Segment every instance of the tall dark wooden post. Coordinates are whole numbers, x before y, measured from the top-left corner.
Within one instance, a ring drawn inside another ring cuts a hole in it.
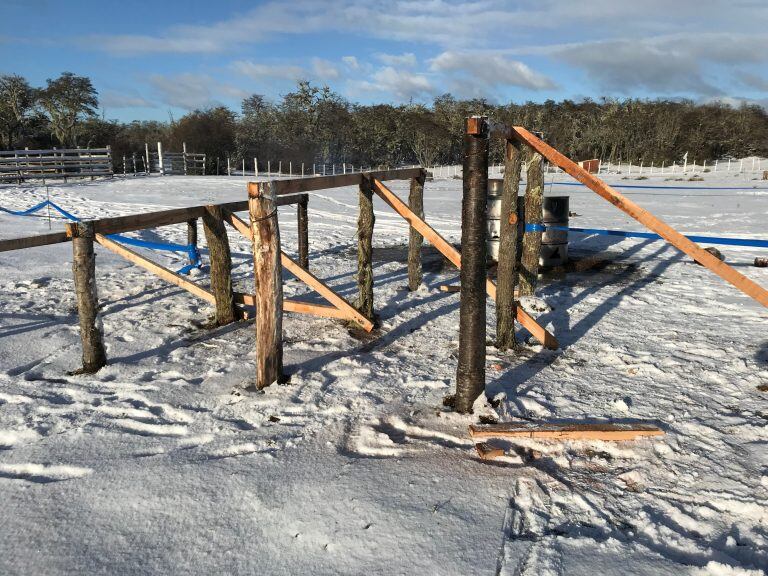
[[[518,202],[518,193],[521,170],[521,147],[517,141],[509,140],[505,143],[505,166],[503,188],[501,201],[500,234],[500,241],[497,271],[497,295],[496,302],[497,324],[496,345],[499,350],[506,350],[514,347],[516,343],[514,328],[515,308],[514,294],[517,276]]]
[[[198,235],[197,220],[198,219],[194,218],[187,221],[187,244],[193,246],[197,249],[198,243]],[[195,264],[190,254],[189,262],[190,260],[190,264]]]
[[[475,116],[467,119],[463,143],[463,185],[461,253],[461,291],[458,363],[455,402],[455,409],[462,414],[471,412],[473,403],[485,389],[486,294],[486,206],[488,179],[488,160],[489,144],[487,118]]]
[[[536,287],[541,246],[542,233],[541,228],[542,222],[543,182],[542,155],[530,148],[527,172],[527,180],[525,196],[525,214],[526,228],[523,238],[522,254],[519,275],[519,295],[524,296],[533,295]],[[527,230],[529,224],[540,229]]]
[[[261,389],[283,379],[282,323],[283,305],[282,276],[280,238],[275,197],[271,182],[249,183],[249,208],[253,245],[255,287],[256,371],[256,388]]]
[[[408,279],[410,291],[416,291],[422,283],[422,273],[421,250],[423,242],[423,236],[414,228],[410,226],[409,235],[408,262]],[[422,170],[422,174],[418,177],[411,179],[409,197],[409,209],[422,219],[424,218],[423,199],[423,190],[426,173]]]
[[[358,248],[358,272],[357,279],[359,295],[357,306],[358,310],[369,320],[374,320],[373,284],[372,242],[375,219],[373,208],[373,182],[367,175],[362,175],[359,190]]]
[[[307,270],[309,269],[309,247],[308,224],[308,194],[302,194],[298,203],[298,212],[297,216],[298,226],[298,243],[299,263],[301,267]]]
[[[79,320],[82,349],[82,359],[83,365],[78,373],[94,373],[107,364],[107,360],[103,340],[102,326],[97,316],[98,302],[96,281],[95,277],[94,226],[92,222],[80,222],[69,225],[69,230],[73,237],[73,273]]]
[[[223,325],[233,322],[236,316],[231,275],[231,256],[227,233],[220,207],[214,205],[206,206],[206,211],[203,216],[203,226],[207,244],[209,249],[211,290],[216,301],[215,321],[217,325]]]

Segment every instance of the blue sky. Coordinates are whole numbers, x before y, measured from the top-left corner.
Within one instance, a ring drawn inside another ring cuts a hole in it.
[[[0,73],[18,73],[37,86],[65,70],[93,78],[106,117],[124,120],[177,118],[190,110],[224,103],[238,111],[242,98],[255,92],[274,99],[291,90],[300,78],[327,85],[350,100],[362,102],[429,102],[435,95],[450,92],[459,97],[483,97],[496,102],[613,96],[659,97],[768,103],[768,4],[765,0],[631,0],[525,0],[509,2],[495,0],[459,1],[435,0],[388,2],[364,0],[296,0],[289,2],[130,0],[0,0]]]

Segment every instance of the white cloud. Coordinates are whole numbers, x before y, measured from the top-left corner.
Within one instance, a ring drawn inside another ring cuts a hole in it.
[[[105,109],[110,109],[114,108],[118,109],[122,108],[145,107],[156,107],[152,103],[134,92],[130,93],[123,91],[106,90],[100,94],[99,98],[101,107]]]
[[[547,51],[554,57],[583,70],[602,90],[630,94],[640,89],[662,94],[690,93],[702,96],[713,96],[723,94],[725,90],[718,85],[718,79],[707,73],[707,67],[718,66],[726,68],[726,73],[730,73],[733,66],[768,61],[768,35],[706,33],[696,34],[686,33],[653,37],[639,40],[609,40],[550,47]]]
[[[399,101],[406,101],[432,95],[437,91],[425,75],[399,70],[389,66],[381,68],[374,73],[369,80],[350,82],[350,90],[353,94],[358,93],[376,94],[380,97],[384,95],[390,95]]]
[[[208,75],[188,73],[171,76],[165,76],[156,74],[149,77],[149,83],[158,94],[159,98],[167,105],[190,110],[217,106],[222,104],[218,97],[225,96],[241,98],[245,97],[247,93],[233,86],[220,83]]]
[[[340,78],[340,73],[336,65],[327,60],[319,58],[312,58],[312,69],[314,77],[318,80],[326,82]]]
[[[417,61],[415,54],[410,52],[397,55],[382,53],[378,53],[374,55],[377,60],[388,66],[416,67]]]
[[[249,77],[255,80],[263,80],[269,78],[295,81],[308,77],[307,71],[303,67],[288,65],[271,65],[241,60],[233,62],[230,66],[233,70],[241,74]]]
[[[509,85],[535,90],[554,88],[554,81],[534,70],[530,57],[535,54],[570,77],[563,66],[582,70],[588,83],[573,88],[590,93],[590,86],[606,91],[631,94],[638,90],[658,93],[709,96],[732,91],[734,86],[760,90],[759,83],[739,78],[739,71],[760,76],[759,66],[768,60],[768,36],[765,32],[768,4],[765,0],[645,0],[638,2],[599,0],[399,0],[389,4],[376,0],[267,0],[252,9],[203,25],[178,25],[153,34],[100,35],[77,40],[82,47],[124,56],[158,53],[203,54],[244,51],[253,44],[288,35],[347,35],[362,48],[369,38],[386,39],[388,43],[407,42],[403,49],[418,45],[436,54],[429,77],[416,73],[404,75],[406,89],[419,90],[419,84],[445,85],[465,93],[501,90]],[[307,69],[292,66],[278,67],[252,63],[241,72],[258,79],[312,77],[327,81],[340,79],[348,72],[370,75],[374,66],[357,55],[344,56],[338,65],[327,61],[302,63]],[[372,60],[390,68],[418,70],[415,53],[374,54]],[[369,77],[370,87],[384,83]]]
[[[768,92],[768,78],[759,75],[746,72],[741,72],[738,76],[742,83],[751,88],[763,92]]]
[[[480,52],[458,52],[448,51],[440,54],[430,62],[430,70],[447,74],[451,78],[457,94],[475,96],[496,92],[499,88],[513,86],[533,90],[544,90],[556,88],[556,84],[549,78],[533,70],[525,64],[519,61],[509,59],[499,54]]]
[[[345,56],[340,60],[351,70],[357,70],[360,68],[360,64],[358,60],[355,56]]]

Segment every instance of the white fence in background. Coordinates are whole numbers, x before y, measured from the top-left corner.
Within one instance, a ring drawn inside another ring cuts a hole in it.
[[[652,163],[619,163],[601,162],[598,174],[619,174],[629,177],[651,176],[700,175],[707,173],[731,173],[735,175],[754,176],[760,179],[764,171],[768,171],[768,159],[757,157],[750,157],[741,159],[731,159],[708,161],[702,163],[690,162],[663,162],[659,165]],[[462,165],[439,165],[426,168],[436,178],[446,179],[462,177]],[[503,178],[504,164],[491,164],[489,168],[489,178]],[[563,173],[563,170],[545,162],[545,173]],[[522,170],[526,169],[525,161]]]
[[[226,166],[227,175],[231,176],[256,177],[303,177],[339,175],[392,169],[392,167],[380,165],[376,166],[366,165],[355,165],[351,163],[332,164],[322,164],[318,163],[312,164],[277,161],[271,161],[262,162],[254,158],[251,165],[244,160],[237,162],[228,158]],[[407,166],[397,166],[397,168],[410,168],[417,167],[417,164]]]

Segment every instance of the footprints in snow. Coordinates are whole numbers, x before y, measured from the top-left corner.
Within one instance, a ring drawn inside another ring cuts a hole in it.
[[[23,480],[34,483],[47,483],[80,478],[88,475],[93,471],[87,468],[65,465],[47,465],[28,463],[21,464],[0,464],[0,478],[5,478],[15,480]]]
[[[467,450],[473,446],[473,442],[468,438],[454,435],[409,424],[396,416],[390,416],[385,418],[368,423],[357,425],[347,438],[345,448],[350,454],[367,457],[397,457],[424,449],[447,448]]]

